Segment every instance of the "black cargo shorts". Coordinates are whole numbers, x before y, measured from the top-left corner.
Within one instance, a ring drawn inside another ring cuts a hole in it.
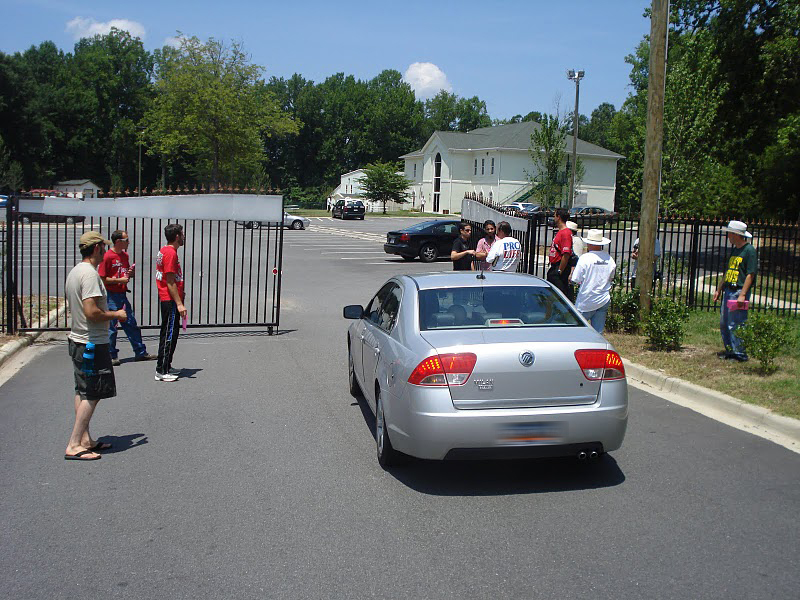
[[[68,337],[68,347],[73,366],[75,386],[75,392],[83,399],[95,401],[116,396],[116,386],[114,373],[110,355],[109,344],[95,344],[94,374],[88,374],[83,371],[83,355],[87,344],[77,343]]]

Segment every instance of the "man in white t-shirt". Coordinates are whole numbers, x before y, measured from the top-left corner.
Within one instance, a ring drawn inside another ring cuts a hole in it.
[[[604,237],[600,229],[590,229],[587,236],[582,239],[586,246],[587,251],[579,258],[571,277],[572,282],[580,285],[575,303],[576,307],[598,332],[603,333],[607,313],[610,303],[610,292],[616,269],[615,261],[606,250],[606,246],[610,243],[610,239]]]
[[[82,259],[68,274],[65,285],[65,293],[71,317],[71,328],[68,334],[68,346],[73,365],[75,395],[74,399],[75,419],[73,430],[67,445],[64,458],[68,460],[90,461],[100,459],[99,451],[110,449],[112,444],[94,441],[89,434],[89,424],[98,401],[116,395],[116,387],[109,345],[108,322],[114,320],[125,322],[127,314],[124,308],[116,311],[108,311],[106,289],[97,269],[110,242],[94,231],[88,231],[80,236],[79,247]]]
[[[496,240],[493,244],[486,258],[486,262],[492,265],[492,271],[499,271],[516,272],[521,255],[521,246],[520,242],[511,236],[512,230],[510,225],[507,221],[502,221],[497,224],[496,235]]]

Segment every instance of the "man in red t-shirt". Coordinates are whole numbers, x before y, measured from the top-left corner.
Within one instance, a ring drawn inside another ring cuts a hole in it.
[[[177,374],[171,371],[172,360],[176,346],[181,325],[181,318],[187,318],[187,310],[184,304],[185,295],[184,290],[184,280],[181,267],[176,250],[185,244],[185,238],[182,226],[176,223],[166,225],[164,232],[167,244],[160,249],[156,261],[156,280],[161,311],[161,323],[158,358],[155,376],[156,381],[175,382],[178,378]]]
[[[566,208],[560,208],[555,211],[554,221],[558,230],[552,242],[549,253],[549,262],[550,266],[546,277],[548,281],[562,291],[569,300],[573,301],[572,291],[568,281],[569,273],[568,263],[572,254],[572,233],[566,226],[569,214]]]
[[[111,240],[113,247],[106,251],[102,261],[98,267],[98,272],[107,290],[107,297],[108,309],[112,311],[124,309],[127,315],[127,320],[120,324],[127,335],[135,354],[135,361],[155,360],[157,357],[148,353],[142,340],[141,331],[137,324],[132,306],[127,297],[127,284],[134,275],[134,267],[130,265],[127,249],[129,245],[129,238],[127,232],[123,230],[116,230],[111,235]],[[118,320],[114,319],[109,322],[109,349],[113,366],[119,366],[118,351],[116,345]]]

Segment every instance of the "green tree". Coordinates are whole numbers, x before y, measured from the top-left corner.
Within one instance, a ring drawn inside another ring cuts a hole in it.
[[[357,180],[364,190],[365,197],[383,204],[383,213],[386,214],[386,202],[391,201],[398,203],[404,203],[408,201],[406,191],[410,184],[403,174],[398,172],[399,164],[392,162],[375,162],[364,168],[365,176]]]
[[[212,38],[203,44],[197,37],[182,38],[178,49],[165,48],[156,54],[157,63],[156,98],[143,120],[145,137],[150,154],[161,155],[171,162],[182,156],[188,157],[187,165],[198,180],[208,182],[216,190],[223,180],[242,185],[250,181],[266,157],[264,140],[273,135],[282,135],[297,131],[297,124],[283,112],[261,77],[262,68],[250,63],[241,44],[234,42],[229,46]]]
[[[566,125],[560,114],[543,115],[538,127],[532,133],[529,151],[534,167],[533,172],[528,173],[528,177],[533,186],[532,198],[540,204],[546,207],[554,207],[561,204],[564,189],[566,182]]]
[[[0,137],[0,191],[7,193],[13,193],[18,191],[22,188],[24,181],[22,168],[19,162],[12,160],[9,152],[5,146],[2,137]]]
[[[441,90],[433,97],[426,100],[424,104],[425,118],[425,130],[428,137],[435,131],[456,131],[458,124],[458,97],[454,94]]]
[[[586,141],[608,149],[610,130],[614,116],[617,112],[613,104],[605,102],[593,110],[586,126],[581,126],[579,134],[579,138]]]
[[[481,100],[476,96],[469,98],[460,98],[456,104],[457,122],[456,131],[466,132],[474,129],[491,126],[492,122],[489,116],[485,102]]]
[[[79,120],[80,128],[71,130],[74,156],[80,159],[69,167],[75,172],[66,174],[73,177],[85,176],[103,182],[107,173],[109,180],[114,179],[133,189],[137,185],[138,165],[137,123],[141,120],[151,101],[153,94],[151,83],[153,71],[153,56],[143,48],[142,40],[131,36],[128,32],[112,28],[110,33],[82,39],[76,43],[73,55],[68,62],[69,96]]]

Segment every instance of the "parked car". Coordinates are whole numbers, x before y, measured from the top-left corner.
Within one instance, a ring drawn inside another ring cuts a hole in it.
[[[294,215],[284,212],[283,215],[283,226],[295,230],[299,230],[306,229],[310,223],[309,219],[303,216],[298,215]],[[255,221],[236,222],[239,224],[248,229],[258,229],[267,224],[267,222]]]
[[[541,220],[554,214],[554,211],[537,204],[522,202],[516,202],[506,205],[514,215],[525,218],[533,218]]]
[[[513,202],[507,205],[507,206],[519,215],[525,217],[530,216],[534,214],[540,210],[540,206],[532,203],[524,202]]]
[[[598,226],[607,223],[615,222],[619,217],[618,213],[601,207],[587,206],[582,207],[574,207],[569,210],[569,220],[573,221],[582,228]],[[551,216],[548,220],[548,225],[554,226],[554,220]]]
[[[17,214],[17,220],[23,223],[41,222],[46,223],[65,223],[69,224],[82,223],[86,220],[84,216],[74,216],[54,215],[32,212],[21,212]]]
[[[364,204],[361,200],[351,200],[339,199],[334,205],[331,210],[332,219],[338,217],[344,220],[348,218],[359,219],[363,220],[365,216],[366,208]]]
[[[16,216],[17,220],[23,223],[41,222],[50,223],[66,223],[70,224],[77,223],[81,223],[85,221],[85,217],[79,216],[52,215],[35,212],[19,212]],[[27,193],[29,197],[36,199],[47,197],[74,197],[62,191],[47,189],[32,189]]]
[[[387,232],[387,241],[384,245],[384,251],[388,254],[400,255],[404,260],[413,261],[418,255],[422,262],[431,263],[439,257],[450,256],[454,240],[459,234],[459,220],[434,220],[421,222],[400,230]]]
[[[376,417],[376,444],[379,463],[385,468],[402,460],[404,455],[427,459],[458,459],[573,456],[579,459],[596,458],[621,446],[627,428],[628,402],[625,370],[619,354],[546,280],[522,274],[487,272],[481,280],[473,271],[396,276],[388,280],[367,304],[344,306],[343,317],[354,320],[346,333],[350,393],[363,396]]]

